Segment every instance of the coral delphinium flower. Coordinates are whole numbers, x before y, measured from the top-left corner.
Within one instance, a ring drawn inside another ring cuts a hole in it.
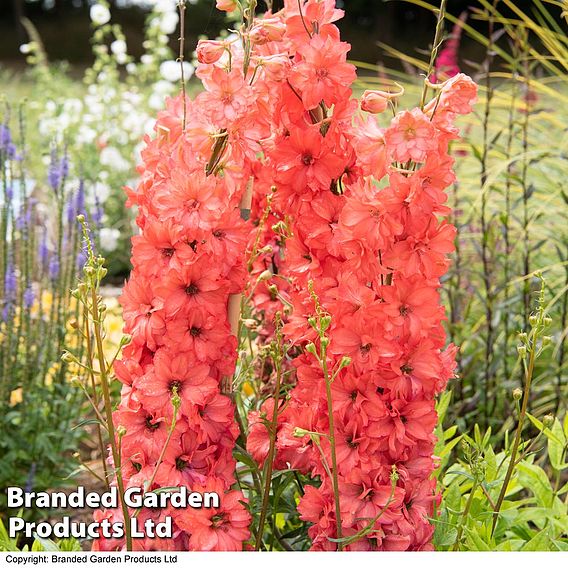
[[[114,369],[123,386],[121,403],[115,414],[117,431],[123,431],[121,462],[126,487],[136,486],[151,490],[166,486],[185,486],[194,491],[213,490],[219,492],[221,508],[208,510],[186,509],[173,511],[175,538],[162,546],[149,538],[135,540],[134,547],[143,550],[163,547],[194,550],[240,550],[249,536],[250,515],[243,505],[244,494],[231,488],[235,482],[235,462],[231,453],[239,430],[234,420],[234,406],[222,387],[233,378],[237,344],[228,319],[229,295],[241,293],[245,282],[245,249],[252,229],[240,216],[241,200],[257,166],[257,154],[261,151],[260,140],[270,137],[269,112],[270,73],[264,71],[264,58],[273,55],[269,34],[247,54],[240,42],[225,41],[221,46],[208,42],[198,49],[201,61],[196,72],[206,88],[192,101],[178,97],[168,102],[166,110],[159,114],[154,139],[148,138],[142,155],[141,180],[136,190],[128,190],[130,205],[137,205],[140,234],[133,239],[132,272],[122,296],[126,332],[133,337]],[[97,540],[94,548],[109,550],[123,547],[125,542]],[[218,2],[220,9],[232,10],[234,2]],[[98,512],[120,518],[120,511]]]
[[[329,440],[330,426],[325,381],[321,365],[310,352],[294,358],[297,383],[279,417],[276,468],[292,467],[320,478],[320,487],[308,487],[298,506],[303,520],[313,523],[309,530],[314,550],[418,550],[431,548],[432,527],[429,522],[435,500],[433,447],[436,418],[434,398],[453,374],[455,347],[446,347],[438,288],[453,246],[454,228],[439,218],[448,213],[444,189],[454,180],[447,146],[457,133],[453,123],[457,115],[469,112],[477,90],[464,74],[438,86],[437,98],[425,107],[399,112],[387,129],[379,128],[374,120],[356,119],[349,88],[354,77],[345,66],[345,48],[333,23],[338,15],[331,2],[286,2],[283,17],[293,57],[286,81],[280,84],[270,144],[265,142],[266,168],[271,168],[276,191],[272,199],[273,209],[288,221],[289,234],[281,276],[290,278],[289,297],[293,310],[284,329],[287,339],[300,347],[319,339],[309,320],[316,310],[309,291],[310,281],[323,310],[332,317],[328,330],[327,367],[335,370],[346,355],[352,363],[337,374],[331,386],[339,497],[339,512],[329,469],[333,459]],[[268,452],[267,431],[261,415],[271,411],[266,402],[261,413],[251,414],[248,449],[261,464]],[[325,75],[334,85],[319,82],[317,96],[304,93],[321,69],[331,67],[333,58],[341,73]],[[322,49],[317,58],[305,56],[316,43]],[[338,511],[344,545],[338,545]],[[373,183],[387,175],[385,188]],[[315,16],[304,18],[309,9]]]

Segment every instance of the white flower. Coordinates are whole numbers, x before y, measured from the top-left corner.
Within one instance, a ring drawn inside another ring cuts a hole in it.
[[[176,0],[157,0],[153,9],[156,12],[161,13],[176,12],[177,8],[177,4]]]
[[[110,12],[107,7],[100,4],[96,4],[91,7],[90,12],[90,16],[91,20],[95,25],[100,26],[105,24],[109,22],[111,17]]]
[[[165,13],[162,17],[160,23],[160,30],[163,34],[168,35],[173,34],[176,30],[179,19],[178,15],[174,11],[169,13]]]
[[[30,44],[28,43],[23,43],[25,44],[21,44],[19,49],[22,54],[29,54],[32,50],[32,48]]]
[[[145,65],[151,65],[154,59],[151,54],[143,54],[140,59],[141,63]]]
[[[121,39],[116,39],[118,40],[113,41],[110,46],[112,52],[116,55],[125,54],[127,51],[127,45],[125,41]]]
[[[165,61],[160,65],[160,72],[163,78],[173,83],[179,81],[181,78],[181,68],[180,63],[173,60]],[[193,75],[194,71],[194,66],[188,62],[183,62],[184,72],[184,77],[186,81]]]
[[[127,171],[131,168],[129,162],[124,159],[118,149],[111,146],[107,146],[101,150],[100,155],[100,163],[105,166],[107,166],[116,171]]]
[[[118,239],[120,235],[120,230],[113,228],[103,227],[99,233],[100,242],[101,246],[105,251],[110,252],[116,250],[118,243]]]
[[[126,65],[126,70],[128,74],[132,75],[136,73],[137,69],[137,68],[136,64],[131,62]]]

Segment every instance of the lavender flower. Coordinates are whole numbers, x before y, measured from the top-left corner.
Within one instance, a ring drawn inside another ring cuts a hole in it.
[[[16,147],[12,140],[11,129],[5,124],[0,124],[0,150],[4,151],[9,159],[16,159]]]
[[[16,295],[17,289],[17,277],[15,267],[12,260],[10,258],[6,271],[5,277],[4,288],[6,299],[14,299]]]
[[[84,180],[81,178],[79,182],[79,186],[76,197],[76,206],[75,204],[76,215],[85,214],[85,187]]]
[[[47,237],[46,232],[44,232],[38,246],[38,259],[42,269],[46,267],[48,263],[49,251],[47,243]]]
[[[15,267],[11,258],[7,265],[4,282],[4,303],[2,313],[2,317],[3,321],[9,321],[16,298],[17,290],[17,277]]]
[[[24,306],[28,309],[30,309],[34,303],[35,295],[32,287],[30,283],[30,285],[28,285],[23,295]]]
[[[57,195],[61,182],[62,176],[61,167],[61,163],[58,159],[57,150],[55,146],[53,146],[51,151],[51,155],[50,162],[48,170],[48,180],[49,184]]]
[[[59,275],[60,267],[59,259],[54,255],[50,258],[48,270],[49,277],[52,281],[57,279],[58,275]]]

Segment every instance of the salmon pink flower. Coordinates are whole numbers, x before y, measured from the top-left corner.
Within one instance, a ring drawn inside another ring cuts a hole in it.
[[[337,42],[330,38],[324,39],[319,35],[314,35],[310,42],[298,50],[301,57],[301,62],[292,69],[289,80],[293,87],[300,93],[306,109],[312,109],[316,107],[323,101],[329,107],[339,100],[342,86],[353,82],[356,76],[354,66],[346,62],[346,54],[350,48],[349,44]]]
[[[194,490],[202,492],[217,492],[220,496],[221,504],[220,508],[207,508],[178,510],[175,517],[177,525],[189,534],[189,550],[208,551],[220,550],[225,551],[236,551],[241,549],[242,543],[249,535],[248,526],[250,522],[250,515],[241,503],[241,494],[236,491],[225,492],[222,483],[214,479],[210,479],[205,486],[194,486]]]
[[[391,125],[385,132],[385,140],[391,152],[392,159],[398,162],[405,163],[410,160],[417,162],[424,162],[428,151],[436,150],[436,140],[434,127],[430,121],[423,112],[418,109],[414,109],[411,111],[402,111],[396,116]]]

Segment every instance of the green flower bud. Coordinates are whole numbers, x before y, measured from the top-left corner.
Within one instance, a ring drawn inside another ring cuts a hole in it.
[[[516,388],[512,391],[513,399],[515,400],[519,400],[522,398],[523,394],[523,390],[520,388]]]
[[[545,428],[549,428],[554,422],[554,416],[550,414],[548,414],[544,416],[542,420],[543,425]]]
[[[302,428],[296,427],[295,427],[293,432],[293,436],[297,438],[301,438],[305,436],[310,434],[310,432],[309,431]]]

